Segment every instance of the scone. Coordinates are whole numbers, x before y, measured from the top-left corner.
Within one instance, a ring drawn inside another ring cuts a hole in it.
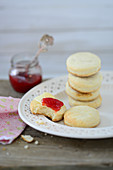
[[[69,126],[74,127],[90,128],[97,127],[95,126],[99,125],[100,121],[100,118],[98,110],[95,109],[91,107],[87,106],[76,106],[74,107],[73,107],[66,111],[64,117],[64,123]]]
[[[68,78],[68,82],[71,88],[72,88],[77,91],[84,93],[87,93],[95,91],[100,88],[102,81],[102,74],[99,72],[94,75],[89,77],[85,77],[83,78],[75,76],[69,73]]]
[[[69,105],[72,106],[83,106],[81,105],[85,106],[89,106],[94,108],[98,108],[101,104],[102,103],[102,99],[100,95],[97,97],[97,98],[91,101],[82,101],[74,100],[73,98],[69,97],[68,96],[69,101]]]
[[[99,96],[100,92],[100,89],[95,90],[97,91],[86,93],[82,93],[77,91],[73,89],[69,86],[68,81],[66,84],[66,91],[67,95],[71,97],[76,100],[83,101],[90,101],[95,99]]]
[[[77,76],[84,77],[90,76],[96,73],[100,70],[101,66],[101,61],[97,55],[96,57],[96,55],[89,52],[81,52],[73,54],[70,56],[69,57],[66,62],[68,72],[72,74]]]
[[[66,107],[63,102],[57,99],[52,95],[51,94],[46,92],[47,93],[44,93],[41,95],[35,98],[34,99],[31,103],[30,105],[30,109],[33,114],[39,114],[44,115],[52,119],[52,121],[58,121],[62,120],[65,110],[66,112]]]

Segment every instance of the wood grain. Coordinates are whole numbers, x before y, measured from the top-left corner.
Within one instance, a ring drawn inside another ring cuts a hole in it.
[[[65,165],[88,166],[109,167],[113,167],[113,139],[102,139],[88,140],[82,139],[84,140],[76,139],[64,138],[55,136],[47,135],[32,128],[28,126],[27,126],[23,134],[30,135],[36,138],[34,139],[39,141],[39,145],[35,145],[34,143],[28,144],[29,145],[29,149],[25,150],[24,147],[27,143],[22,140],[20,136],[11,144],[6,146],[0,145],[0,166],[3,167],[9,167],[34,166],[58,166]],[[7,96],[20,97],[23,95],[18,93],[17,93],[11,88],[10,83],[6,80],[1,80],[0,83],[0,96]],[[5,148],[7,150],[4,150],[4,146]]]
[[[53,35],[55,39],[55,42],[53,47],[49,49],[48,53],[42,54],[39,59],[43,69],[43,77],[47,78],[59,76],[67,73],[65,63],[67,57],[71,54],[75,52],[82,51],[90,51],[99,55],[103,63],[102,68],[112,70],[113,68],[112,64],[113,62],[113,24],[113,0],[97,0],[93,1],[87,0],[69,0],[71,1],[65,0],[60,1],[54,0],[46,0],[46,2],[43,0],[40,1],[36,0],[28,0],[26,3],[26,0],[14,1],[16,0],[0,0],[0,74],[0,78],[8,79],[8,71],[10,67],[10,60],[12,56],[18,53],[26,51],[35,53],[37,49],[38,42],[41,36],[46,33]]]
[[[7,0],[1,0],[0,7],[0,14],[1,26],[0,30],[5,31],[22,31],[26,32],[26,30],[29,31],[37,30],[40,32],[41,30],[45,31],[52,31],[56,30],[60,32],[67,30],[70,31],[74,30],[74,32],[76,28],[84,30],[85,28],[86,30],[93,29],[104,29],[108,28],[109,29],[113,27],[113,23],[111,18],[113,13],[113,4],[112,0],[107,0],[109,1],[103,0],[96,1],[84,0],[69,0],[71,1],[66,0],[58,1],[46,0],[46,3],[44,0],[40,1],[36,1],[28,0],[26,4],[26,0],[21,0],[17,2],[13,0],[9,1]]]

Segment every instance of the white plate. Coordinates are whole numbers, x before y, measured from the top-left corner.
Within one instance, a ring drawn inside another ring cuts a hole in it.
[[[56,96],[64,102],[68,109],[70,107],[68,103],[68,99],[66,94],[65,91],[65,84],[67,80],[67,76],[64,76],[49,80],[40,84],[36,86],[24,95],[20,101],[18,109],[21,119],[27,124],[35,129],[50,134],[65,137],[76,138],[93,139],[106,138],[113,137],[113,72],[102,72],[103,76],[103,81],[101,89],[102,103],[101,107],[98,109],[100,113],[101,121],[100,125],[98,127],[94,128],[84,128],[70,127],[63,124],[63,120],[57,123],[53,122],[49,119],[44,116],[40,115],[33,115],[30,111],[30,103],[33,99],[35,97],[43,93],[44,92],[49,92]]]

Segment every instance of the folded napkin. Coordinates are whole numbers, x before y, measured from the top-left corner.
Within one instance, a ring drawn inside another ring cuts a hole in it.
[[[0,143],[3,144],[9,144],[16,138],[21,134],[24,129],[26,125],[20,118],[18,114],[18,104],[20,100],[21,99],[9,97],[1,97],[0,95]]]

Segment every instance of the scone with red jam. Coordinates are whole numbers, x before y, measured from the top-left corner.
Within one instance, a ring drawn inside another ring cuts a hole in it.
[[[51,94],[46,92],[47,93],[44,93],[41,95],[33,99],[30,104],[30,109],[33,114],[37,114],[44,115],[50,118],[51,119],[53,120],[51,121],[59,121],[63,119],[64,114],[66,110],[66,107],[63,102],[58,99],[57,99],[52,95]]]

